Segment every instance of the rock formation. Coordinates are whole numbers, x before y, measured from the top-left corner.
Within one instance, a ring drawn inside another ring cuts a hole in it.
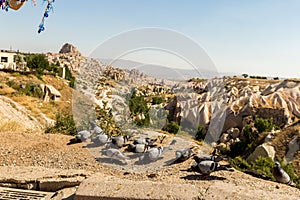
[[[81,54],[75,46],[71,44],[67,43],[65,43],[62,47],[59,52],[61,54],[74,54],[81,55]]]

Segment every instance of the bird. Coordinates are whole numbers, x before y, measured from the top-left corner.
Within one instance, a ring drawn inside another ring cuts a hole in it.
[[[183,162],[187,160],[194,155],[195,155],[192,149],[193,148],[183,148],[185,149],[180,149],[175,152],[176,159],[175,157],[175,160],[170,164],[174,164]]]
[[[101,135],[96,135],[96,136],[91,138],[92,142],[99,145],[103,145],[107,143],[108,141],[109,143],[109,136],[105,134],[99,134]]]
[[[276,160],[275,165],[273,168],[272,173],[277,182],[286,184],[291,186],[296,187],[296,184],[292,181],[290,177],[281,167],[280,163],[277,161]]]
[[[146,144],[130,144],[128,145],[126,150],[130,152],[139,153],[144,153],[147,149],[148,151],[149,146]]]
[[[191,168],[187,171],[191,171],[199,173],[206,176],[210,175],[210,173],[221,170],[234,171],[233,169],[226,166],[221,165],[217,162],[210,160],[205,160],[191,166]]]
[[[155,161],[159,159],[162,155],[164,148],[162,147],[155,147],[157,148],[152,148],[148,150],[140,157],[140,161],[144,160],[148,161],[152,162],[150,161]]]
[[[91,132],[87,130],[82,130],[84,131],[79,131],[76,136],[76,139],[81,141],[84,142],[88,140],[91,136]]]
[[[94,121],[90,121],[90,126],[91,124],[93,134],[97,135],[101,134],[104,134],[104,131],[97,125],[96,124]]]
[[[118,160],[121,161],[125,161],[126,165],[128,162],[128,158],[121,152],[117,149],[111,148],[103,150],[103,153],[108,157],[112,159]]]
[[[195,163],[200,163],[202,161],[210,161],[219,162],[223,160],[227,160],[227,158],[223,156],[211,155],[206,155],[198,156],[196,155],[192,158],[197,162]]]
[[[134,140],[133,144],[144,144],[151,145],[158,140],[156,139],[151,139],[147,137],[148,138],[138,138]]]
[[[117,147],[120,148],[124,146],[125,144],[129,139],[127,135],[123,136],[119,136],[113,137],[111,139],[111,143]]]

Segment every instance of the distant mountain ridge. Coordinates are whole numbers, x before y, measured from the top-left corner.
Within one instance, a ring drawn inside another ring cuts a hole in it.
[[[184,69],[174,68],[166,66],[153,64],[147,64],[139,62],[128,60],[120,59],[116,60],[108,59],[104,59],[98,58],[98,60],[102,62],[115,68],[125,69],[127,70],[136,69],[145,74],[152,77],[165,79],[176,80],[185,80],[193,78],[208,78],[219,77],[224,75],[224,73],[221,74],[217,72],[204,69],[196,70],[198,69]]]

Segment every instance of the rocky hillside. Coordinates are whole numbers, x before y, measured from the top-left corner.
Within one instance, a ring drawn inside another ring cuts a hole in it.
[[[0,124],[1,132],[11,131],[16,132],[42,132],[44,128],[55,123],[57,113],[61,112],[69,115],[73,115],[78,131],[88,127],[86,125],[89,120],[95,120],[108,135],[127,135],[149,133],[172,135],[172,133],[190,142],[203,141],[207,143],[200,143],[201,153],[208,153],[214,150],[219,153],[225,153],[232,157],[241,156],[250,163],[260,156],[264,156],[273,159],[281,159],[294,165],[298,176],[300,176],[299,166],[300,162],[299,140],[300,134],[300,79],[272,80],[249,78],[228,77],[209,79],[195,79],[179,82],[149,76],[136,70],[124,70],[106,65],[99,61],[83,56],[73,45],[65,44],[59,53],[49,53],[45,54],[50,63],[63,67],[67,67],[77,79],[74,89],[69,86],[69,81],[53,74],[49,74],[38,77],[32,74],[0,72],[0,102],[2,106],[0,113]],[[127,168],[122,165],[117,170],[128,169],[126,173],[131,173],[137,168],[146,173],[152,170],[141,166],[131,165]],[[90,153],[96,158],[105,161],[99,154],[100,150],[91,146]],[[158,161],[153,165],[155,169],[162,169],[168,158]],[[166,168],[172,172],[164,177],[174,174],[180,176],[177,168],[173,169]],[[34,161],[23,162],[19,160],[17,165],[31,165]],[[95,170],[91,165],[83,162],[83,157],[78,168],[82,169],[85,164]],[[10,161],[4,156],[0,158],[7,166]],[[235,184],[234,177],[224,174],[230,178],[230,183]],[[8,141],[1,149],[10,149]],[[174,149],[169,152],[168,159],[174,155]],[[131,176],[142,180],[145,175]],[[13,151],[21,151],[16,143]],[[57,163],[51,160],[50,168]],[[42,140],[49,145],[42,134]],[[50,89],[46,90],[43,86],[48,85]],[[38,148],[38,144],[34,143],[34,148]],[[58,147],[51,143],[54,147],[51,151]],[[50,93],[56,94],[55,99]],[[44,156],[39,162],[43,163]],[[45,98],[46,93],[51,96]],[[17,157],[8,157],[13,160]],[[74,166],[76,162],[70,161]],[[62,166],[68,166],[67,162]]]

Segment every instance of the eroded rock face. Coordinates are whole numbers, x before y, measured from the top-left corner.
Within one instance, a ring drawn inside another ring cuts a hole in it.
[[[183,94],[175,94],[176,97],[166,106],[169,111],[169,118],[174,119],[174,113],[176,113],[176,120],[181,119],[181,121],[188,121],[196,128],[199,124],[205,127],[218,126],[217,130],[213,128],[213,132],[218,131],[218,133],[212,133],[215,135],[221,136],[221,134],[231,128],[238,128],[240,131],[247,123],[248,118],[254,118],[257,116],[267,119],[272,118],[274,124],[280,127],[288,126],[299,119],[300,115],[300,81],[296,80],[285,80],[281,82],[270,82],[270,83],[247,80],[223,79],[216,79],[207,81],[205,88],[202,93],[193,94],[197,97],[192,98],[190,93],[186,94],[182,98]],[[239,137],[239,133],[235,131],[232,137],[235,138]],[[210,133],[209,128],[207,133]],[[176,104],[174,103],[176,99]]]
[[[300,142],[300,138],[297,136],[296,136],[289,142],[288,147],[288,151],[285,157],[287,158],[285,159],[289,162],[294,160],[295,158],[295,153],[299,150]]]
[[[63,45],[59,52],[59,53],[64,54],[70,53],[75,54],[81,55],[79,54],[81,54],[75,46],[71,44],[67,43]]]

